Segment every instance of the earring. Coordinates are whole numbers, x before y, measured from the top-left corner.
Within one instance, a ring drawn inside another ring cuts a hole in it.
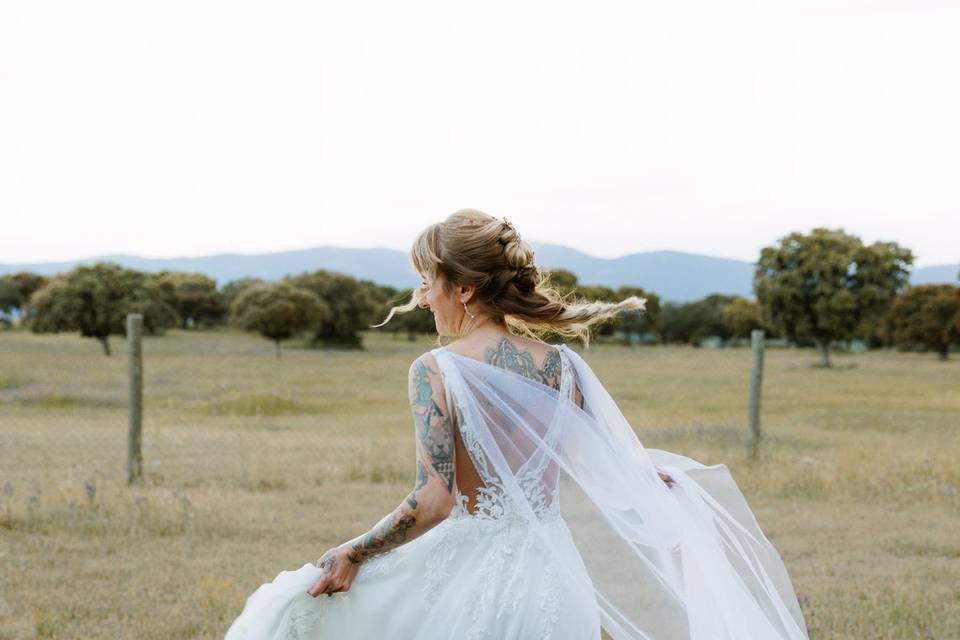
[[[476,316],[467,309],[466,303],[464,300],[463,305],[466,313],[469,314],[472,319],[475,319]]]

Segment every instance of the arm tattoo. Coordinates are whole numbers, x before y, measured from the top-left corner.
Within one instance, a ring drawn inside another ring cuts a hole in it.
[[[407,533],[416,523],[415,516],[406,510],[405,503],[386,516],[369,532],[359,540],[353,543],[351,550],[347,557],[355,564],[359,564],[370,557],[391,549],[402,544],[406,541]]]
[[[453,428],[449,419],[440,408],[434,398],[435,393],[430,382],[432,376],[439,376],[437,372],[418,359],[410,369],[409,394],[415,422],[417,443],[417,470],[415,487],[398,507],[379,522],[368,532],[353,541],[347,557],[356,565],[371,557],[390,550],[419,535],[431,527],[430,521],[423,518],[418,526],[420,500],[418,496],[434,475],[438,476],[448,491],[452,491],[454,480],[454,439]]]
[[[445,483],[448,490],[452,491],[454,480],[454,439],[453,428],[448,415],[444,415],[434,399],[434,394],[429,377],[440,375],[418,359],[415,363],[410,383],[410,398],[416,425],[418,445],[422,449],[421,454]],[[418,485],[422,479],[418,468]]]

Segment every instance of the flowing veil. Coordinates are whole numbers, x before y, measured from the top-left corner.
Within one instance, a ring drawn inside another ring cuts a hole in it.
[[[564,570],[564,579],[596,609],[605,631],[616,640],[807,640],[807,631],[790,578],[777,551],[767,539],[725,465],[706,466],[690,458],[657,449],[646,449],[588,364],[573,349],[558,344],[565,373],[577,381],[584,400],[582,409],[566,394],[509,370],[442,348],[433,349],[467,446],[480,452],[504,497],[505,509],[526,521]],[[545,515],[561,513],[578,553],[544,521]],[[676,481],[669,487],[657,474],[659,468]]]

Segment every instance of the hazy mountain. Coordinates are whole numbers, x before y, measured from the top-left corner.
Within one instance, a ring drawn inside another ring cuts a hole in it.
[[[911,275],[911,284],[937,284],[941,283],[960,284],[960,265],[937,265],[918,269],[914,269]]]
[[[48,275],[69,270],[79,264],[90,264],[100,261],[110,261],[138,270],[151,272],[163,269],[206,273],[221,285],[231,280],[249,276],[273,280],[322,268],[400,288],[416,286],[418,279],[411,269],[406,252],[385,248],[348,248],[329,246],[319,246],[310,249],[251,255],[231,254],[163,259],[152,259],[129,255],[107,255],[73,261],[29,264],[0,264],[0,274],[27,271]],[[537,262],[543,266],[565,268],[575,273],[581,283],[611,286],[634,285],[656,293],[664,300],[683,302],[698,299],[713,292],[753,298],[752,285],[753,263],[675,251],[656,251],[630,254],[614,259],[599,258],[568,247],[534,242]],[[914,269],[910,281],[916,284],[947,282],[957,284],[960,265],[941,265]]]

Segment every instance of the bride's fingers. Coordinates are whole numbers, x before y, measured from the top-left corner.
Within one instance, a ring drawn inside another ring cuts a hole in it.
[[[317,597],[317,596],[325,591],[329,585],[329,580],[325,577],[324,577],[315,582],[314,585],[306,592],[313,597]]]

